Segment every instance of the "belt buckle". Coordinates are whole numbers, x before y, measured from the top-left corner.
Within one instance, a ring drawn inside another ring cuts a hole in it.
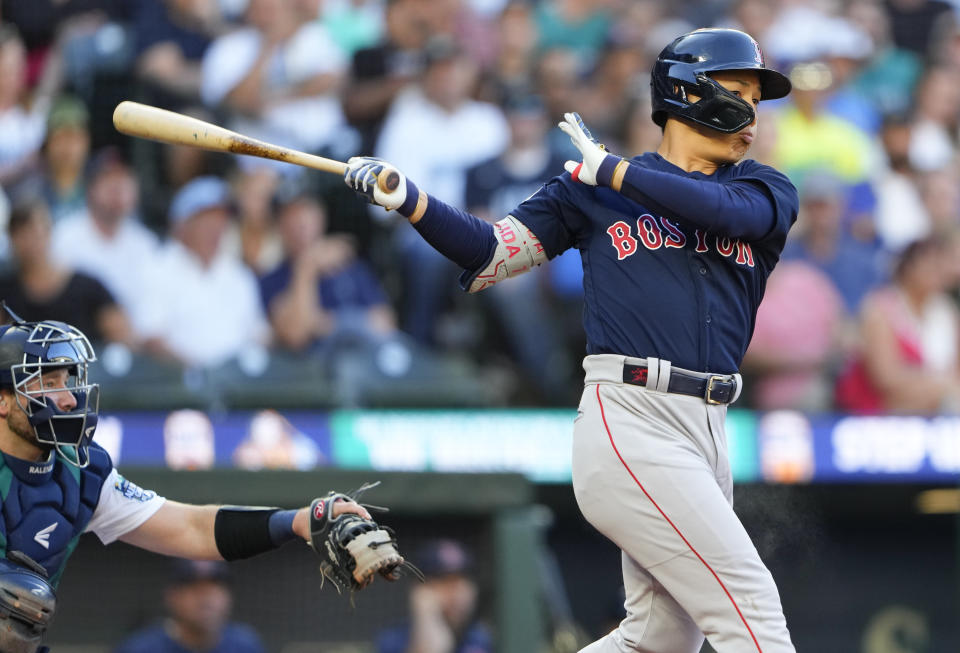
[[[707,387],[705,395],[705,400],[708,405],[722,405],[724,402],[712,398],[712,393],[717,382],[722,382],[724,379],[723,375],[709,375],[707,383]]]

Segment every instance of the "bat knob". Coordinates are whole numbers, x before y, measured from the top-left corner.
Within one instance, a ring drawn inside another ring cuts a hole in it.
[[[392,192],[398,188],[400,180],[400,176],[398,172],[394,170],[391,170],[380,176],[378,180],[381,190],[388,192]]]

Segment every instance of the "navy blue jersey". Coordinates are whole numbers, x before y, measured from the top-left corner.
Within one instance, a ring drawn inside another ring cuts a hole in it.
[[[572,246],[580,250],[584,274],[584,320],[588,354],[610,353],[638,357],[659,357],[685,369],[723,373],[736,373],[749,343],[767,279],[778,260],[798,209],[797,191],[782,173],[751,160],[721,167],[712,175],[685,172],[652,152],[633,158],[630,164],[703,182],[735,185],[738,191],[761,194],[772,204],[774,217],[762,237],[738,237],[737,223],[717,224],[709,231],[695,226],[705,222],[698,216],[674,215],[661,206],[644,206],[607,187],[595,187],[572,181],[568,173],[555,178],[511,213],[535,233],[551,259]]]
[[[0,556],[6,557],[6,551],[17,550],[26,554],[45,568],[53,586],[58,584],[67,560],[75,548],[81,535],[90,521],[99,502],[101,489],[113,466],[107,451],[93,442],[89,448],[89,466],[81,469],[64,461],[59,453],[48,462],[27,461],[0,452],[0,500],[2,504],[2,518],[0,522]]]

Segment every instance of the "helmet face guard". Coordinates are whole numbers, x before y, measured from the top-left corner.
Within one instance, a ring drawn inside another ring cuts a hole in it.
[[[669,115],[674,115],[724,133],[734,133],[751,124],[755,117],[754,107],[731,93],[710,77],[710,72],[750,70],[758,72],[761,89],[761,100],[776,99],[786,96],[792,90],[789,78],[765,66],[762,53],[756,41],[746,33],[730,29],[700,29],[677,38],[660,53],[651,75],[652,117],[655,123],[663,128]],[[689,95],[699,96],[698,102],[690,101]]]
[[[21,359],[6,370],[0,370],[0,381],[14,390],[19,407],[23,410],[34,430],[38,442],[51,446],[69,462],[83,468],[89,463],[88,451],[98,420],[99,386],[88,382],[88,364],[96,360],[94,351],[85,335],[76,328],[62,322],[45,321],[36,323],[21,323],[8,328],[0,338],[0,342],[6,338],[12,329],[16,329],[23,334]],[[69,392],[77,404],[69,410],[61,410],[56,399],[64,392]],[[66,383],[51,385],[48,381],[50,372],[66,369]]]

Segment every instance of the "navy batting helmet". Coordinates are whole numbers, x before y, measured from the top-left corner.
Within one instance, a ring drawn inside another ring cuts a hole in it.
[[[669,113],[725,133],[737,132],[753,122],[755,116],[753,107],[711,79],[709,73],[720,71],[755,70],[759,72],[762,100],[785,97],[791,91],[791,83],[783,74],[765,67],[763,56],[758,43],[745,32],[732,29],[709,28],[696,30],[677,38],[661,52],[654,66],[651,78],[652,104],[652,119],[663,128]],[[690,102],[687,94],[693,94],[701,98],[696,102]]]
[[[0,327],[0,387],[13,391],[18,405],[27,416],[38,442],[56,449],[68,462],[83,468],[89,463],[88,450],[98,419],[99,385],[88,383],[88,364],[96,360],[93,348],[84,334],[74,327],[59,321],[24,322],[11,313],[15,323]],[[41,376],[54,369],[66,369],[68,373],[66,387],[48,387]],[[77,405],[68,410],[61,410],[52,394],[65,390],[73,395]]]
[[[0,651],[7,653],[33,653],[38,650],[44,634],[49,626],[55,612],[56,604],[55,592],[42,574],[0,557]],[[31,567],[42,568],[34,562]],[[22,556],[26,561],[33,562],[28,557]],[[12,558],[18,552],[10,552]]]

